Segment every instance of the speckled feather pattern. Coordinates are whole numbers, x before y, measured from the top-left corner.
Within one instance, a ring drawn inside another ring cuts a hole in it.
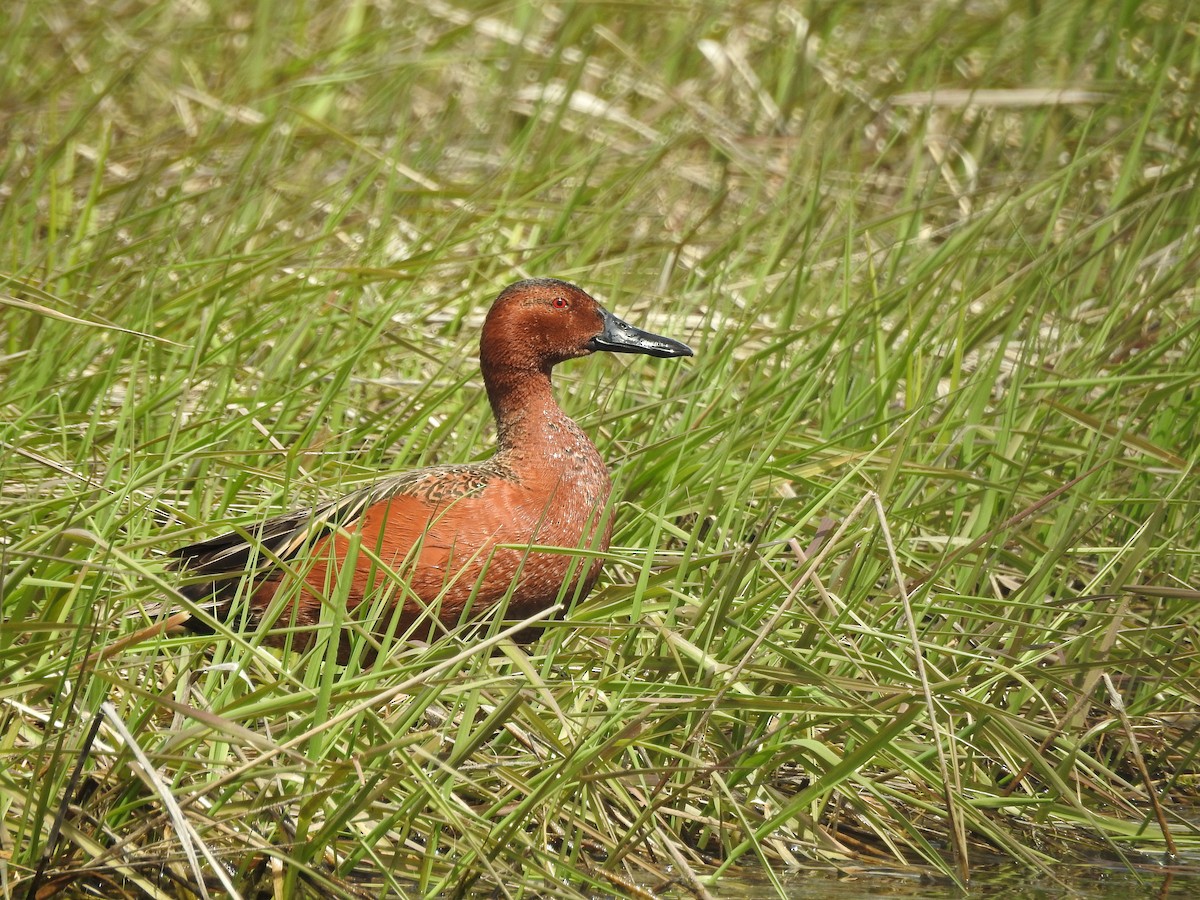
[[[250,530],[250,541],[234,532],[177,550],[175,565],[187,575],[182,590],[196,602],[213,602],[218,617],[225,617],[243,575],[251,569],[257,577],[250,594],[251,620],[259,619],[285,583],[281,562],[301,572],[304,584],[279,595],[291,604],[276,620],[279,624],[305,626],[319,622],[323,597],[346,595],[348,610],[381,597],[393,614],[378,617],[379,626],[406,629],[432,609],[443,624],[454,625],[466,612],[473,617],[507,598],[513,615],[537,611],[575,593],[587,595],[600,573],[600,560],[569,553],[532,550],[533,546],[606,551],[613,528],[606,512],[612,481],[593,442],[558,406],[551,391],[550,370],[556,363],[604,348],[664,355],[691,355],[683,345],[639,332],[642,337],[660,342],[654,350],[596,345],[608,315],[584,291],[559,281],[539,280],[515,284],[500,295],[488,316],[481,341],[481,367],[498,428],[498,450],[492,458],[480,464],[437,466],[391,476],[339,499],[269,520]],[[352,534],[361,545],[350,567]],[[303,632],[294,634],[293,646],[309,642]]]

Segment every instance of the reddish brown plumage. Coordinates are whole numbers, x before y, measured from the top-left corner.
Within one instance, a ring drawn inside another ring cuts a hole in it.
[[[576,554],[530,550],[534,546],[605,551],[613,528],[605,511],[612,483],[596,447],[554,401],[549,374],[554,364],[599,350],[642,353],[662,357],[692,355],[686,345],[640,331],[611,316],[581,289],[557,280],[539,279],[515,283],[500,294],[489,312],[480,339],[480,365],[498,428],[498,452],[483,464],[432,467],[392,477],[316,509],[271,519],[254,530],[254,542],[229,534],[177,550],[178,567],[193,576],[182,590],[197,601],[216,600],[218,617],[227,615],[242,575],[252,566],[260,577],[250,594],[251,620],[259,620],[278,595],[289,604],[275,620],[281,626],[308,626],[320,621],[323,598],[345,596],[350,611],[369,600],[375,627],[403,633],[430,608],[446,626],[484,611],[508,597],[508,610],[519,616],[590,591],[600,571],[600,560]],[[303,573],[303,585],[290,589],[276,562],[286,562]],[[353,534],[361,546],[352,571],[345,568]],[[303,630],[292,633],[294,645],[304,646],[311,639]],[[395,579],[382,566],[400,573]]]

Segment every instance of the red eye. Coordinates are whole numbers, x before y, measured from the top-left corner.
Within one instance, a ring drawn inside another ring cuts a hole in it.
[[[552,302],[554,307],[557,309],[565,309],[569,307],[569,303],[567,299],[561,296],[559,297],[555,297]]]

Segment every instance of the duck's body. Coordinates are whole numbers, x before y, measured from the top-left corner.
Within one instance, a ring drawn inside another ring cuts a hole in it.
[[[432,467],[397,475],[319,507],[275,518],[252,530],[254,542],[231,533],[177,550],[177,566],[192,576],[182,590],[195,601],[216,601],[218,618],[225,616],[243,575],[250,568],[262,579],[250,589],[251,619],[260,620],[287,580],[280,562],[299,572],[304,583],[278,595],[286,603],[274,623],[291,631],[293,645],[307,645],[326,598],[345,597],[348,610],[381,600],[371,619],[378,628],[403,633],[424,615],[452,626],[466,614],[477,615],[507,599],[509,612],[518,616],[543,609],[563,598],[587,595],[598,577],[601,561],[594,556],[530,549],[541,547],[606,551],[613,526],[606,512],[612,482],[594,444],[558,406],[551,391],[550,372],[554,364],[602,349],[666,357],[692,355],[686,345],[637,330],[607,313],[581,289],[557,280],[539,279],[510,285],[495,301],[482,330],[480,361],[487,392],[498,426],[498,452],[484,463]]]

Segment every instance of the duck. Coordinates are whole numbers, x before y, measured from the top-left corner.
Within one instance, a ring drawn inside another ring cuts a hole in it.
[[[692,357],[692,348],[679,341],[642,330],[613,315],[582,288],[555,278],[538,278],[512,283],[495,298],[482,326],[478,360],[496,427],[496,452],[478,463],[436,465],[386,476],[342,497],[179,548],[172,553],[168,567],[179,575],[179,591],[214,619],[264,631],[263,643],[303,650],[313,643],[325,604],[339,603],[334,622],[351,615],[377,636],[434,636],[503,605],[509,617],[531,616],[565,600],[585,598],[597,582],[614,527],[608,506],[613,482],[594,441],[561,409],[552,392],[551,371],[559,364],[601,352],[641,354],[658,358]],[[173,623],[193,632],[212,632],[202,615],[179,613]],[[349,653],[348,634],[342,634],[339,662]]]

